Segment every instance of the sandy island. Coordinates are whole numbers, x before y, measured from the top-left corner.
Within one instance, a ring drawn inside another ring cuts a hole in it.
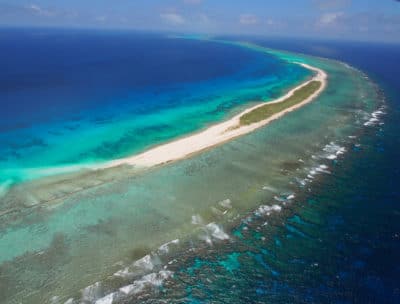
[[[305,105],[313,100],[325,89],[327,82],[327,74],[322,70],[306,64],[298,63],[304,67],[317,73],[311,79],[292,89],[285,95],[279,98],[269,102],[263,102],[247,109],[228,120],[214,125],[200,132],[156,147],[136,155],[111,161],[101,165],[97,168],[102,169],[125,165],[148,167],[159,165],[185,158],[193,154],[210,148],[251,132],[279,118],[288,113]],[[313,81],[317,81],[321,82],[321,86],[312,94],[306,99],[271,116],[264,120],[248,125],[240,125],[240,118],[245,114],[267,104],[280,103],[292,96],[295,91],[307,85]]]

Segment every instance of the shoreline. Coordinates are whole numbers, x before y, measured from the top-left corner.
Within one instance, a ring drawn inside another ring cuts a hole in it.
[[[303,83],[292,89],[283,96],[268,102],[262,102],[245,110],[228,120],[215,124],[204,130],[173,141],[168,143],[157,146],[139,154],[110,161],[97,166],[96,169],[105,169],[125,165],[144,167],[152,167],[180,160],[200,152],[219,145],[252,132],[259,128],[264,126],[288,113],[301,107],[314,100],[326,88],[328,76],[326,72],[321,69],[302,63],[295,63],[317,73],[311,79]],[[321,82],[321,87],[304,100],[273,115],[259,122],[247,125],[240,125],[240,118],[244,115],[258,108],[268,104],[280,103],[292,96],[295,91],[307,85],[313,81],[317,81]]]
[[[12,207],[16,204],[28,209],[45,203],[54,204],[72,194],[101,185],[114,179],[120,174],[124,175],[141,172],[148,169],[184,159],[225,143],[241,136],[248,134],[293,111],[313,101],[326,87],[328,75],[321,69],[302,63],[296,63],[316,73],[312,78],[293,88],[283,96],[268,102],[261,102],[246,109],[229,119],[213,125],[196,133],[189,134],[184,137],[165,143],[140,153],[122,158],[98,163],[79,166],[68,166],[60,169],[48,168],[40,169],[51,173],[36,179],[13,185],[3,193],[0,197],[6,203],[0,212],[0,217],[18,210]],[[245,114],[265,105],[283,102],[288,98],[292,96],[295,91],[316,80],[322,83],[320,88],[303,100],[261,121],[246,125],[240,125],[240,118]],[[118,173],[114,170],[123,170]]]

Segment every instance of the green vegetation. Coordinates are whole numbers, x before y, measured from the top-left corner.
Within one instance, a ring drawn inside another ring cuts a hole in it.
[[[297,104],[305,100],[314,93],[321,87],[322,83],[319,81],[312,81],[301,88],[296,90],[291,97],[286,99],[281,102],[270,104],[266,104],[240,117],[240,125],[247,125],[259,122],[268,118],[275,114],[280,112]]]

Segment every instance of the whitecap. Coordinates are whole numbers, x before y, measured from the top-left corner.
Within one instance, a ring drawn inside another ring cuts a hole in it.
[[[145,287],[143,283],[144,282],[135,282],[135,283],[125,286],[119,289],[121,292],[127,295],[131,294],[135,294],[141,292],[144,288]]]
[[[384,110],[383,112],[383,107],[371,113],[369,117],[366,119],[368,119],[364,124],[364,126],[375,126],[380,120],[381,116],[385,114]]]
[[[206,227],[207,229],[211,234],[214,238],[221,240],[225,240],[229,239],[229,235],[225,233],[221,227],[214,223],[208,223]]]
[[[328,174],[332,173],[328,170],[327,170],[329,167],[325,165],[320,165],[320,166],[316,168],[316,171],[320,173],[324,173]]]
[[[203,225],[204,222],[200,215],[193,215],[191,221],[192,224],[197,225]]]
[[[286,198],[285,198],[278,196],[274,196],[274,199],[279,202],[284,203],[282,202],[286,202]]]
[[[300,186],[304,187],[306,184],[306,180],[305,179],[301,179],[296,177],[295,179],[298,184],[300,184]]]
[[[96,300],[95,304],[112,304],[114,300],[114,297],[116,293],[111,293],[109,294],[104,297],[97,300]]]
[[[291,200],[295,198],[295,195],[294,194],[290,194],[289,196],[288,194],[287,200]]]
[[[212,245],[212,241],[210,236],[207,234],[203,235],[203,234],[199,236],[199,239],[205,241],[207,244]]]
[[[146,270],[152,270],[154,267],[153,259],[151,255],[147,255],[142,258],[136,261],[135,261],[133,265],[139,268]]]
[[[97,282],[92,285],[88,286],[83,290],[82,291],[82,300],[85,301],[89,302],[93,302],[101,296],[101,283],[99,282]]]
[[[262,205],[256,210],[255,214],[259,216],[263,215],[267,215],[268,216],[273,212],[280,212],[282,209],[282,207],[278,205],[274,205],[270,206],[266,205]]]
[[[157,287],[158,287],[162,285],[163,281],[167,279],[173,275],[173,272],[167,270],[163,270],[157,273],[151,273],[144,276],[141,279],[137,280],[132,284],[123,287],[119,289],[121,292],[127,295],[136,294],[140,292],[147,286],[152,287],[150,286]]]
[[[345,153],[346,151],[347,150],[343,147],[340,147],[338,151],[337,150],[336,155],[341,155]]]
[[[276,191],[278,190],[273,187],[266,185],[261,188],[264,190],[266,190],[272,192],[278,192]]]
[[[159,250],[160,253],[167,253],[169,252],[169,248],[171,245],[175,245],[179,244],[179,239],[175,239],[160,246],[158,250]]]
[[[133,273],[129,271],[129,267],[127,267],[114,273],[114,276],[124,278],[126,278],[132,275]]]
[[[324,152],[326,152],[322,154],[321,157],[332,160],[337,159],[337,156],[345,153],[346,151],[345,147],[340,146],[333,142],[330,142],[330,143],[326,145],[323,149]]]
[[[331,154],[325,157],[330,160],[334,160],[337,159],[337,155],[333,154]]]

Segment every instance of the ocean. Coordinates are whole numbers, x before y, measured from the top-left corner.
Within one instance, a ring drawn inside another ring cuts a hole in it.
[[[350,303],[398,303],[400,274],[396,261],[400,251],[399,171],[396,165],[400,144],[398,137],[400,85],[397,75],[399,46],[356,43],[222,37],[231,41],[249,41],[278,51],[267,51],[214,41],[175,38],[152,34],[39,30],[2,31],[1,44],[11,50],[1,59],[2,75],[1,103],[2,108],[1,141],[4,199],[0,201],[0,303]],[[322,68],[329,73],[329,85],[325,92],[312,103],[253,133],[184,160],[138,173],[124,168],[111,172],[112,178],[92,175],[77,178],[93,186],[71,192],[68,187],[68,179],[57,180],[68,194],[49,201],[40,201],[41,174],[26,169],[98,162],[135,153],[158,143],[182,136],[233,115],[256,100],[274,98],[311,75],[284,59],[294,61],[302,61]]]
[[[72,166],[96,163],[138,153],[151,147],[206,127],[237,112],[252,101],[267,100],[279,95],[290,86],[300,82],[310,75],[309,71],[248,50],[210,42],[212,47],[195,40],[175,39],[155,34],[129,34],[122,32],[39,30],[2,30],[0,44],[2,55],[0,62],[1,74],[0,98],[2,110],[0,114],[0,162],[3,172],[0,182],[10,184],[65,170]]]

